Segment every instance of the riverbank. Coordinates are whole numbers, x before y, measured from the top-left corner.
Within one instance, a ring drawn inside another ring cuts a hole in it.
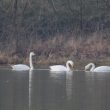
[[[84,70],[86,65],[91,62],[95,64],[97,66],[95,67],[100,66],[106,65],[107,67],[107,65],[110,66],[110,60],[104,60],[100,61],[96,60],[74,60],[74,70]],[[49,62],[44,64],[44,62],[37,62],[35,63],[34,61],[34,68],[37,69],[49,69],[49,66],[52,65],[57,64],[66,65],[66,61],[64,62],[65,61],[61,62],[57,63],[59,62],[56,63],[54,62],[55,63]],[[12,69],[10,65],[8,64],[0,64],[0,68],[4,69],[8,68],[6,69]],[[29,63],[26,64],[29,65]]]
[[[106,37],[95,34],[90,35],[92,36],[86,37],[80,37],[76,38],[73,36],[66,37],[62,36],[53,37],[49,39],[45,40],[38,39],[30,43],[29,45],[27,41],[27,45],[29,46],[21,51],[15,51],[11,44],[8,48],[4,48],[4,50],[1,50],[0,53],[0,65],[16,64],[19,63],[29,64],[29,53],[30,51],[34,51],[36,55],[36,56],[34,59],[34,63],[39,67],[43,65],[43,66],[48,67],[48,65],[59,64],[66,64],[64,63],[68,60],[73,60],[75,63],[76,67],[82,67],[79,65],[83,65],[83,66],[90,62],[93,62],[97,64],[98,65],[110,65],[110,42],[108,38]],[[23,48],[23,43],[22,46]]]

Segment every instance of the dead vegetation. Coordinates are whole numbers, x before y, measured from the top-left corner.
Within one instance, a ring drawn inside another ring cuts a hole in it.
[[[28,44],[28,41],[27,44],[29,46],[21,51],[15,52],[13,48],[13,50],[11,50],[12,48],[11,44],[10,47],[6,48],[0,52],[0,64],[9,64],[24,63],[28,64],[29,54],[30,51],[34,51],[36,54],[36,58],[34,58],[34,63],[39,66],[44,65],[46,66],[52,64],[63,64],[69,59],[73,60],[76,64],[77,65],[81,64],[82,62],[86,64],[89,60],[89,62],[97,62],[97,64],[101,64],[101,62],[109,62],[109,63],[105,63],[109,65],[110,65],[110,45],[110,41],[106,38],[102,36],[100,36],[96,33],[95,33],[84,39],[84,37],[82,38],[76,38],[73,36],[66,37],[61,35],[61,36],[54,37],[50,39],[44,40],[38,39],[33,42],[34,43]],[[23,46],[22,44],[21,47]],[[78,63],[76,62],[80,62]]]

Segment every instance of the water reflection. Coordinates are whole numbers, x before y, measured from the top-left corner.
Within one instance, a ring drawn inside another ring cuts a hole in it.
[[[68,110],[66,109],[73,110],[109,110],[110,108],[110,103],[109,105],[110,99],[110,73],[94,73],[81,71],[67,72],[56,73],[54,72],[52,73],[48,70],[39,70],[27,71],[19,72],[8,70],[0,70],[0,110],[51,110]]]
[[[28,109],[27,104],[28,106],[28,90],[27,92],[28,84],[28,74],[25,72],[24,72],[21,74],[20,74],[17,72],[9,70],[0,70],[0,110],[15,110]]]
[[[86,82],[87,88],[86,86],[87,90],[89,99],[88,102],[88,108],[92,108],[89,110],[93,110],[95,105],[95,110],[109,110],[110,108],[109,102],[110,100],[108,96],[110,96],[110,73],[97,73],[89,72],[87,73],[86,74]]]
[[[72,82],[73,76],[73,72],[67,72],[66,75],[66,90],[67,98],[68,100],[72,99]]]
[[[65,95],[65,99],[66,97],[69,101],[72,97],[72,82],[73,76],[73,72],[56,72],[50,71],[50,77],[54,79],[53,80],[57,83],[62,83],[60,84],[65,85],[64,88],[64,90],[66,94]]]
[[[32,101],[31,98],[32,100],[31,96],[32,98],[32,82],[33,70],[30,70],[29,73],[29,110],[31,110],[32,106],[31,108],[32,103],[31,105]]]

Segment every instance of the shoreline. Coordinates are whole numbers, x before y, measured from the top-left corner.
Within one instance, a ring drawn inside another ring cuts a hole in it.
[[[84,70],[84,68],[87,64],[92,62],[93,63],[97,66],[95,67],[100,66],[105,66],[103,65],[108,66],[110,66],[110,59],[109,61],[107,60],[79,60],[78,62],[78,58],[77,60],[73,60],[74,62],[74,66],[76,71],[77,69],[80,70]],[[40,61],[41,62],[37,61],[39,62],[34,62],[34,66],[36,69],[40,69],[38,68],[43,69],[49,69],[49,66],[54,65],[66,65],[66,61],[64,62],[59,63],[61,62],[58,63],[57,61],[57,63],[53,62],[55,63],[51,62],[48,62],[47,64]],[[10,64],[0,64],[0,68],[12,68],[8,65]],[[24,64],[29,65],[29,63],[21,63]]]
[[[15,49],[16,45],[12,45],[8,44],[9,45],[8,47],[3,49],[2,51],[0,48],[0,65],[17,64],[25,64],[29,65],[29,54],[32,50],[36,55],[33,59],[33,62],[36,66],[41,67],[46,67],[50,65],[54,65],[61,64],[65,65],[67,60],[71,60],[75,63],[76,67],[80,67],[81,64],[83,66],[91,62],[95,63],[97,67],[98,66],[103,64],[104,65],[110,65],[110,44],[109,39],[105,38],[103,33],[101,37],[100,36],[96,34],[92,34],[94,35],[88,36],[88,38],[80,38],[75,39],[74,36],[69,36],[71,37],[67,38],[64,36],[59,36],[48,39],[44,41],[40,39],[38,39],[34,41],[30,44],[29,45],[27,41],[27,48],[23,48],[22,49],[23,45],[19,45],[22,47],[17,50]],[[13,46],[13,50],[12,48]]]

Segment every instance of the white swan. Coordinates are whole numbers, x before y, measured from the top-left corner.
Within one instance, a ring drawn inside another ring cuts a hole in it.
[[[50,71],[72,71],[74,66],[74,65],[73,61],[69,60],[68,62],[67,60],[66,66],[60,65],[54,65],[49,67],[50,69]]]
[[[31,69],[32,71],[34,69],[32,61],[32,56],[36,55],[35,54],[34,52],[30,52],[30,53],[29,59],[30,67],[24,64],[20,64],[12,65],[11,64],[12,70],[20,71],[27,70]]]
[[[88,70],[90,67],[90,71],[93,72],[110,72],[110,66],[100,66],[95,68],[95,64],[93,63],[89,63],[89,64],[85,66],[85,70]]]

